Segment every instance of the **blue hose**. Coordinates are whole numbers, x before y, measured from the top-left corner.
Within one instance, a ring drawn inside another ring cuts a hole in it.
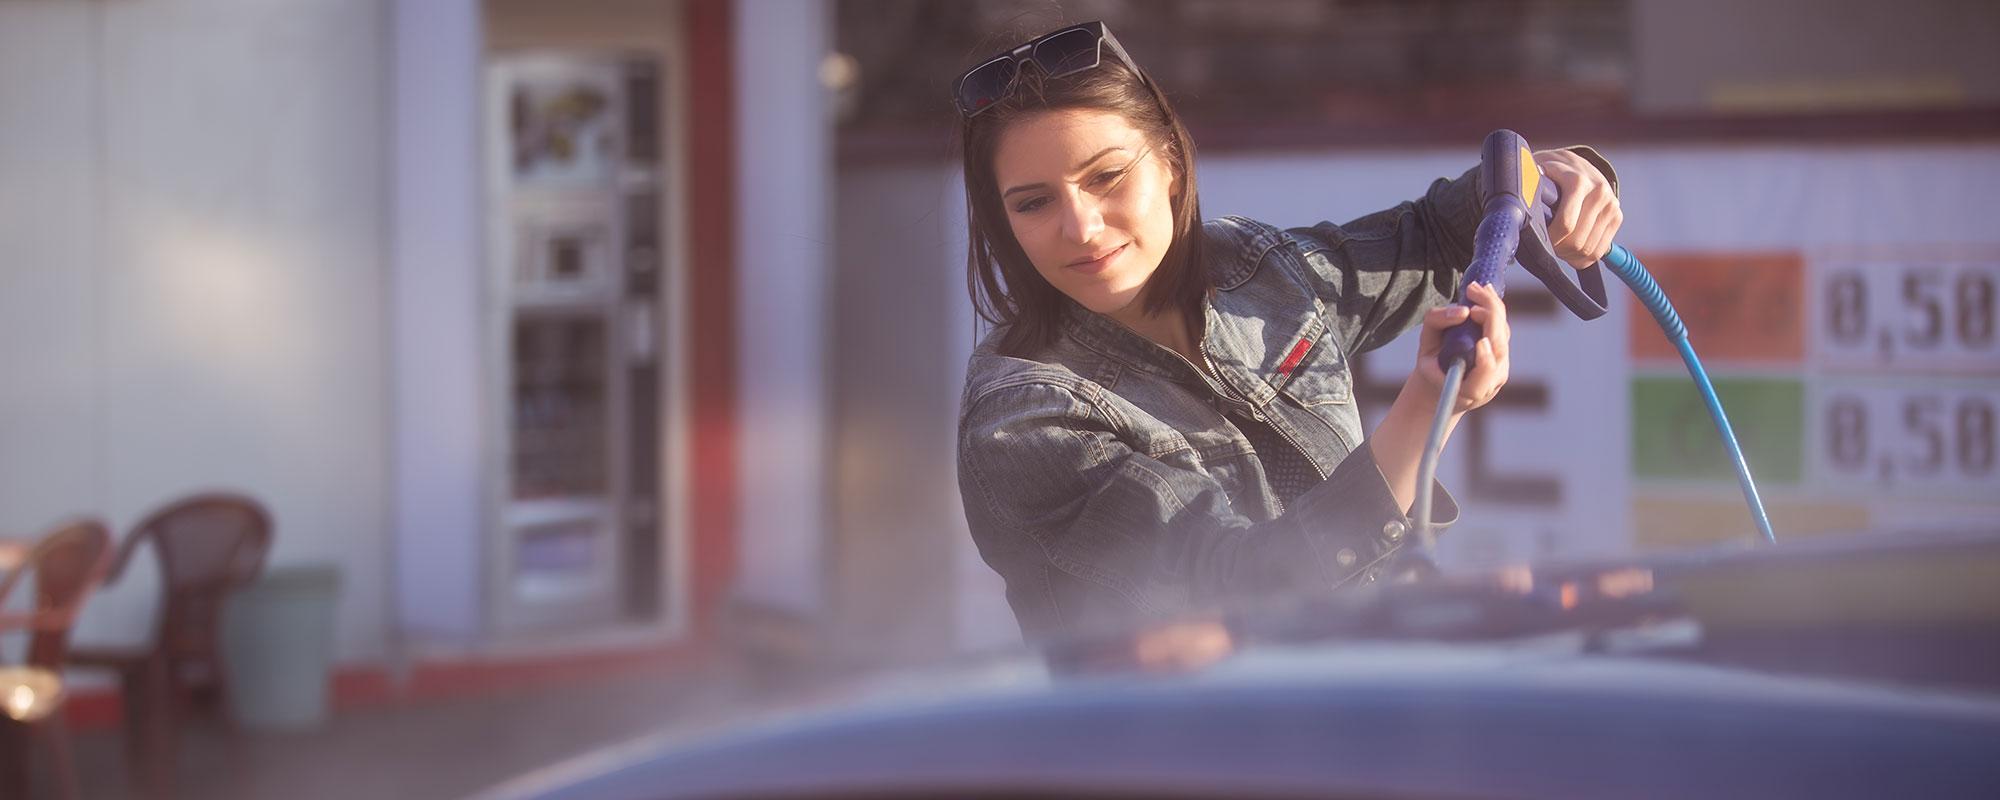
[[[1674,345],[1698,388],[1730,457],[1740,488],[1750,508],[1753,519],[1766,542],[1775,544],[1775,535],[1737,439],[1729,423],[1713,386],[1692,347],[1685,326],[1661,289],[1638,260],[1623,246],[1614,244],[1602,263],[1633,290],[1635,295],[1657,321],[1662,331]]]

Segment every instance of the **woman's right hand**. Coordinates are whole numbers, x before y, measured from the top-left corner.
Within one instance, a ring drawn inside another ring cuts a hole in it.
[[[1472,303],[1471,307],[1454,304],[1430,310],[1423,318],[1416,366],[1406,386],[1421,389],[1434,409],[1443,386],[1444,373],[1437,363],[1446,330],[1469,319],[1482,325],[1483,335],[1475,344],[1473,364],[1464,376],[1452,412],[1458,414],[1483,406],[1493,399],[1508,380],[1510,328],[1507,321],[1506,310],[1499,293],[1486,284],[1474,283],[1467,287],[1467,299]]]

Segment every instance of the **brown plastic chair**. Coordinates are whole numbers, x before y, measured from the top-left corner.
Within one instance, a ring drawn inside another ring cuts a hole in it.
[[[15,588],[32,574],[34,595],[31,608],[22,612],[0,612],[0,631],[29,631],[27,654],[20,667],[10,667],[0,679],[0,703],[23,702],[22,711],[33,709],[25,721],[16,720],[13,713],[0,714],[0,797],[27,797],[31,761],[28,753],[38,739],[49,751],[60,797],[78,797],[77,779],[62,702],[60,671],[68,651],[69,635],[84,601],[103,574],[111,539],[106,526],[95,520],[83,519],[65,523],[41,539],[18,566],[0,578],[0,604],[5,604]],[[44,712],[32,703],[47,703],[52,692],[54,708]],[[16,694],[40,689],[24,697]]]
[[[162,592],[157,628],[150,642],[130,648],[80,648],[71,653],[71,664],[112,668],[120,674],[127,757],[135,783],[156,797],[171,794],[177,749],[174,736],[183,701],[194,689],[204,689],[227,721],[226,671],[219,649],[221,613],[228,596],[260,575],[271,542],[271,517],[259,503],[240,495],[210,492],[175,501],[144,518],[122,543],[106,580],[116,582],[140,547],[151,542],[160,568]]]

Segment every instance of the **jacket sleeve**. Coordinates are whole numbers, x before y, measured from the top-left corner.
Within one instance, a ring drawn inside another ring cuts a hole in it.
[[[1477,167],[1455,179],[1436,179],[1421,198],[1338,225],[1330,222],[1288,230],[1305,257],[1314,291],[1328,307],[1329,320],[1349,354],[1378,348],[1417,324],[1427,310],[1450,303],[1472,255],[1471,244],[1480,216]],[[1566,147],[1597,167],[1616,189],[1616,174],[1609,162],[1589,146]]]
[[[1034,641],[1247,598],[1331,588],[1380,566],[1406,538],[1407,523],[1366,447],[1358,450],[1276,519],[1257,523],[1233,510],[1223,488],[1185,451],[1142,453],[1118,437],[1086,395],[1096,387],[1067,388],[1035,382],[995,390],[974,401],[960,424],[959,475],[970,530],[983,558],[1005,579],[1008,598],[1027,638]],[[1436,515],[1447,523],[1458,515],[1447,497]]]

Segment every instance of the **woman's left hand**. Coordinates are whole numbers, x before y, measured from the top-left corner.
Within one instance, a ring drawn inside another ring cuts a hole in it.
[[[1560,188],[1560,197],[1548,226],[1548,232],[1557,256],[1579,270],[1590,267],[1608,253],[1622,221],[1622,212],[1611,184],[1597,168],[1579,155],[1567,150],[1547,150],[1534,153],[1534,160],[1544,176]]]
[[[1444,372],[1437,362],[1443,346],[1445,331],[1468,320],[1480,324],[1483,335],[1475,343],[1473,361],[1463,379],[1453,403],[1453,414],[1461,414],[1490,403],[1509,378],[1511,332],[1502,296],[1488,284],[1473,283],[1466,286],[1467,305],[1453,304],[1431,309],[1423,318],[1418,350],[1418,363],[1405,387],[1416,381],[1424,391],[1420,407],[1435,408],[1444,383]]]

